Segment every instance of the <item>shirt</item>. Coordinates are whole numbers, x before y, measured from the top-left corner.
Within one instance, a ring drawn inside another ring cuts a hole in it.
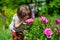
[[[14,21],[15,19],[18,23],[20,21],[16,13],[13,17],[12,21],[10,25],[10,29],[15,32],[23,31],[24,29],[24,25],[22,25],[18,28],[14,27]]]

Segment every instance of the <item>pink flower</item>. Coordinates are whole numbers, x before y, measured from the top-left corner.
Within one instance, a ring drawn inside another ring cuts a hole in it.
[[[60,36],[59,39],[57,40],[60,40]]]
[[[51,29],[49,28],[45,28],[43,32],[48,38],[51,38],[51,36],[53,33]]]
[[[58,33],[60,34],[60,29],[58,29]]]
[[[56,24],[60,24],[60,20],[58,19],[55,20]]]
[[[40,18],[41,21],[47,24],[48,22],[47,18],[42,16]]]
[[[28,18],[25,22],[25,23],[30,24],[34,23],[33,22],[33,19],[31,17],[29,20]]]

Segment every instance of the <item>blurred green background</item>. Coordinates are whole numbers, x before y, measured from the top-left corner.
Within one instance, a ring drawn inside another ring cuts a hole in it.
[[[33,11],[34,12],[35,16],[34,23],[31,25],[27,25],[31,27],[27,28],[27,26],[24,31],[25,39],[26,40],[58,40],[59,35],[58,35],[56,31],[53,30],[55,26],[56,28],[57,25],[54,20],[56,19],[54,18],[59,18],[60,20],[60,0],[0,0],[0,40],[12,40],[10,28],[9,30],[9,26],[12,20],[13,15],[16,13],[18,6],[23,5],[21,4],[26,4],[31,5],[29,4],[34,4],[35,6],[34,5],[35,9],[31,11]],[[41,16],[41,15],[45,16],[49,21],[48,27],[52,29],[54,33],[51,39],[46,38],[43,33],[43,30],[46,25],[43,23],[39,22],[39,16]],[[4,15],[1,14],[3,10],[5,10]],[[5,19],[4,20],[4,18],[5,18]]]

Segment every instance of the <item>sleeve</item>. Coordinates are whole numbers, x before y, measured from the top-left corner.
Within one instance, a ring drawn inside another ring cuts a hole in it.
[[[11,31],[12,29],[13,31],[14,25],[15,16],[14,14],[11,24],[9,26]]]

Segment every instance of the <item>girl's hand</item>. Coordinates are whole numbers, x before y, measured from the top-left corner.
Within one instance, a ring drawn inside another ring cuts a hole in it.
[[[23,22],[24,25],[28,24],[24,22]]]

